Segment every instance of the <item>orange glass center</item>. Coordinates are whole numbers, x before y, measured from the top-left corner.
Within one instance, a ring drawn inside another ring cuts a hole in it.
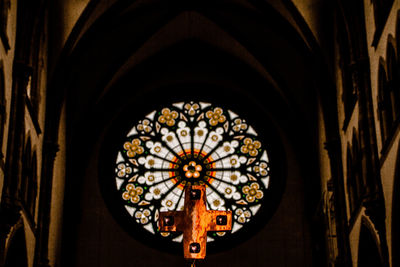
[[[192,161],[187,164],[184,165],[183,170],[185,173],[186,178],[199,178],[200,176],[200,172],[202,171],[202,167],[201,165],[196,163],[195,161]]]

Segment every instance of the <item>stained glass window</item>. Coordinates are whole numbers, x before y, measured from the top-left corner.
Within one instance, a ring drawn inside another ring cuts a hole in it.
[[[148,232],[164,240],[175,242],[182,242],[182,233],[167,233],[159,232],[157,222],[160,211],[171,211],[184,210],[184,188],[188,185],[205,184],[206,188],[207,208],[213,210],[233,210],[233,223],[231,232],[209,232],[207,242],[213,242],[227,238],[243,230],[258,214],[262,210],[270,183],[270,171],[269,158],[263,142],[254,128],[235,112],[217,105],[193,101],[173,104],[152,112],[136,123],[126,136],[116,156],[115,171],[115,184],[119,199],[131,219],[131,223],[138,225]]]

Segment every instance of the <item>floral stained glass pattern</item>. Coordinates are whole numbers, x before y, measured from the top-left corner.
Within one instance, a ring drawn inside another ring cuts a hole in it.
[[[200,102],[181,102],[152,112],[134,126],[128,134],[118,153],[115,165],[115,175],[116,187],[121,197],[121,201],[132,218],[132,222],[142,226],[147,231],[161,238],[181,243],[182,237],[180,233],[162,233],[158,232],[157,220],[161,211],[182,210],[184,205],[184,186],[202,184],[206,185],[207,203],[208,209],[215,210],[233,210],[233,223],[231,232],[208,233],[208,242],[224,238],[241,230],[252,221],[262,207],[269,184],[270,176],[269,158],[257,133],[246,121],[235,113],[222,107]]]

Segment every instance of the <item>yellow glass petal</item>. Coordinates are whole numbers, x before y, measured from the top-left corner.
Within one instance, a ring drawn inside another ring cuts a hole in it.
[[[165,123],[166,121],[165,117],[164,116],[160,116],[158,119],[159,122],[161,123]]]
[[[251,186],[251,188],[258,189],[259,189],[259,184],[257,183],[252,183]]]
[[[250,151],[249,152],[250,156],[254,157],[258,155],[258,151],[256,150],[252,150]]]
[[[142,187],[138,187],[136,190],[136,192],[139,196],[140,195],[143,193],[143,188]]]
[[[248,193],[250,189],[250,187],[248,186],[244,186],[242,190],[243,193],[248,194]]]
[[[170,109],[169,108],[166,108],[162,109],[161,113],[164,115],[168,115],[170,113]]]
[[[166,124],[169,126],[173,126],[175,123],[176,122],[172,119],[170,120],[168,120]]]
[[[129,200],[130,198],[130,196],[128,192],[124,192],[122,195],[122,198],[125,200]]]
[[[254,196],[247,195],[246,198],[247,201],[250,202],[254,202],[255,198]]]

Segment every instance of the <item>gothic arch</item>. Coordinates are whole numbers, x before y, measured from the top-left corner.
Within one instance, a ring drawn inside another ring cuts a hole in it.
[[[392,225],[391,229],[392,249],[392,267],[400,267],[400,255],[396,252],[400,251],[400,146],[399,144],[397,155],[396,165],[393,186],[392,204],[392,208],[391,212],[392,219],[391,223]]]
[[[361,224],[358,252],[358,262],[357,267],[367,267],[371,266],[378,267],[384,267],[381,254],[380,247],[377,235],[374,232],[374,228],[370,221],[363,217]]]
[[[386,22],[392,6],[394,2],[394,0],[371,0],[371,1],[373,5],[374,16],[375,26],[376,30],[375,31],[374,41],[373,45],[376,45],[377,39],[382,33],[384,27]]]
[[[352,47],[351,41],[349,37],[349,28],[346,20],[344,16],[341,12],[337,13],[338,28],[337,32],[339,43],[339,52],[341,73],[342,83],[342,99],[344,107],[345,113],[345,120],[344,125],[347,125],[348,121],[349,121],[356,102],[357,97],[353,83],[352,70],[351,72],[352,52]]]
[[[28,267],[27,251],[26,244],[25,234],[23,224],[21,219],[20,221],[15,227],[14,231],[10,235],[7,248],[6,249],[6,254],[4,263],[4,267]]]
[[[352,176],[353,171],[352,168],[353,158],[351,148],[351,146],[348,142],[347,147],[346,154],[347,174],[347,184],[348,198],[350,210],[351,214],[352,213],[356,204],[356,194],[354,186],[352,184],[354,179]]]
[[[25,210],[29,212],[29,203],[28,196],[30,188],[30,174],[32,155],[32,145],[30,135],[28,131],[26,139],[22,156],[22,173],[20,191],[21,197]]]
[[[21,199],[25,210],[29,218],[33,223],[35,214],[35,207],[37,192],[37,160],[36,149],[32,145],[30,134],[28,131],[22,158],[22,174],[20,190],[21,194]]]
[[[349,195],[350,212],[352,214],[360,207],[363,194],[364,194],[363,178],[362,175],[363,175],[361,161],[362,157],[360,149],[360,145],[358,137],[357,130],[353,127],[353,131],[351,144],[347,144],[347,183]]]
[[[0,60],[0,155],[4,156],[3,153],[2,149],[4,141],[3,139],[4,137],[4,133],[5,129],[4,129],[6,121],[6,108],[5,89],[5,84],[4,73],[3,62],[4,61]]]
[[[381,132],[381,136],[382,144],[384,145],[386,141],[389,137],[391,133],[393,121],[393,110],[391,102],[390,91],[388,80],[386,63],[381,57],[380,61],[378,73],[378,105],[380,125]]]
[[[396,49],[398,52],[397,57],[397,61],[400,62],[400,54],[399,56],[400,48],[400,11],[398,11],[397,14],[396,24],[395,33],[396,45]]]
[[[36,149],[34,149],[32,153],[32,155],[30,165],[30,177],[28,185],[28,192],[27,199],[28,203],[28,207],[31,217],[33,223],[35,219],[36,204],[36,201],[38,189],[37,172],[37,156]]]
[[[313,166],[304,170],[305,177],[314,177],[319,173],[310,162],[316,159],[311,155],[305,158],[304,153],[311,153],[310,147],[314,147],[314,120],[306,119],[314,110],[317,98],[314,90],[320,90],[325,116],[333,123],[328,125],[326,131],[330,141],[337,134],[336,91],[325,68],[315,67],[323,62],[315,63],[313,54],[291,25],[267,4],[260,4],[256,13],[239,5],[209,9],[183,5],[180,1],[168,3],[172,6],[163,12],[164,3],[155,1],[159,9],[147,2],[138,9],[136,5],[126,6],[126,2],[121,1],[98,19],[82,35],[58,66],[48,94],[46,127],[42,179],[50,179],[52,174],[52,150],[56,145],[61,106],[71,104],[68,109],[67,133],[68,155],[73,155],[68,162],[67,170],[65,226],[69,227],[68,220],[73,221],[77,199],[73,199],[76,192],[82,189],[84,169],[91,151],[110,125],[111,120],[118,116],[132,120],[140,108],[151,108],[137,99],[149,99],[158,93],[153,104],[158,105],[175,97],[177,93],[193,95],[202,88],[208,88],[209,98],[223,99],[223,92],[233,91],[236,98],[243,92],[257,102],[265,99],[265,105],[258,105],[268,113],[264,120],[272,119],[275,126],[280,126],[293,142],[295,152],[301,155],[302,166]],[[306,195],[311,204],[306,207],[315,210],[320,197],[318,179],[306,178],[305,190],[312,193]],[[176,43],[167,45],[158,51],[154,51],[155,44],[166,44],[166,38],[156,42],[156,38],[168,36],[176,37],[182,31],[184,38]],[[202,39],[201,32],[194,30],[197,23],[207,23],[207,32],[199,25],[206,37]],[[224,38],[228,36],[235,40],[239,51],[229,51],[231,42]],[[138,64],[133,58],[138,55],[146,57]],[[216,60],[216,64],[207,69],[207,60]],[[253,112],[248,102],[243,105],[249,113]],[[199,76],[208,77],[207,82],[199,82]],[[197,60],[202,64],[190,64],[189,59]],[[336,154],[339,144],[330,145]],[[191,29],[179,28],[183,25],[193,25]],[[184,90],[189,83],[194,90]],[[173,27],[169,27],[169,23],[175,23]],[[64,244],[68,245],[68,235]],[[139,54],[139,50],[147,52]],[[94,42],[101,45],[93,46]],[[243,77],[249,78],[244,82]],[[268,92],[269,98],[264,97]]]
[[[397,59],[396,42],[395,38],[391,35],[389,35],[388,38],[386,54],[386,61],[387,69],[388,83],[390,100],[390,104],[392,107],[392,113],[393,121],[396,121],[398,118],[400,110],[400,89],[399,78],[400,70],[399,65]]]

